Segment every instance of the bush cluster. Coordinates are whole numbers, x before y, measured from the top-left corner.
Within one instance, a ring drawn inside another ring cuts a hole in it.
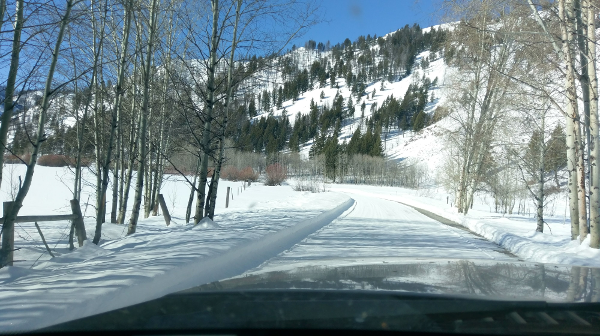
[[[293,189],[296,191],[309,191],[313,193],[318,193],[327,191],[324,183],[323,178],[316,176],[300,176],[295,178]]]
[[[52,167],[58,167],[75,166],[75,160],[69,157],[64,155],[59,155],[49,154],[47,155],[43,155],[37,159],[37,164],[41,166]]]
[[[11,155],[5,155],[4,158],[4,163],[7,164],[20,164],[24,161],[25,163],[29,163],[31,156],[30,154],[19,155],[21,156]]]
[[[278,163],[270,165],[266,167],[266,172],[267,178],[264,184],[270,186],[281,185],[281,183],[287,179],[287,172],[284,166]]]
[[[221,174],[221,178],[232,181],[250,181],[254,182],[258,179],[258,175],[251,167],[247,167],[242,169],[238,169],[233,166],[227,166],[222,169]]]

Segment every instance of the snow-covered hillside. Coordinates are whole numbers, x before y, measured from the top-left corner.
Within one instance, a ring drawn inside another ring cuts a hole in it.
[[[384,101],[392,96],[398,99],[402,99],[411,84],[421,83],[425,77],[433,82],[437,79],[437,85],[431,88],[429,93],[434,99],[427,104],[425,111],[431,116],[436,107],[443,105],[445,98],[444,88],[445,78],[448,67],[442,57],[438,57],[431,61],[424,70],[421,66],[421,62],[431,56],[431,51],[424,51],[417,56],[414,68],[410,75],[394,82],[383,80],[372,82],[366,87],[365,94],[358,101],[353,97],[355,111],[353,117],[343,125],[339,139],[340,143],[349,141],[356,128],[361,127],[361,105],[365,103],[364,118],[370,118],[377,107],[381,107]],[[419,132],[391,130],[387,138],[381,137],[386,157],[396,160],[409,160],[415,163],[426,163],[431,170],[435,170],[441,161],[440,156],[439,125],[433,125]],[[311,89],[301,95],[298,100],[285,100],[281,108],[259,114],[255,119],[269,115],[280,116],[284,113],[289,119],[292,126],[297,114],[305,115],[309,113],[312,100],[320,107],[332,105],[337,94],[341,95],[346,102],[353,95],[344,78],[336,78],[337,89],[330,86],[321,87],[316,82]],[[300,48],[292,53],[299,54],[300,63],[309,68],[310,62],[320,58],[327,58],[330,53],[320,53]],[[307,159],[312,141],[302,144],[301,153]],[[273,83],[278,81],[277,74],[271,74]],[[274,84],[269,84],[265,88],[272,88]],[[320,99],[323,92],[324,98]]]

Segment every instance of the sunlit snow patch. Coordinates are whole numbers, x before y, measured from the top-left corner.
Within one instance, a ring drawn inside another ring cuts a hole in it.
[[[220,228],[220,226],[213,221],[208,217],[204,217],[195,227],[195,228],[204,229],[213,229]]]

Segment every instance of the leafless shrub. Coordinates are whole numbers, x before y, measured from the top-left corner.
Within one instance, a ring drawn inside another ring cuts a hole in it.
[[[295,179],[293,187],[294,191],[309,191],[313,193],[326,192],[325,184],[322,178],[317,176],[300,176]]]
[[[14,155],[5,155],[4,158],[4,163],[9,164],[19,164],[24,163],[22,162],[28,163],[32,155],[28,154],[18,156]]]
[[[287,173],[285,167],[278,163],[274,163],[266,167],[266,172],[267,178],[264,185],[272,186],[276,185],[280,185],[281,183],[287,179]]]
[[[227,166],[222,169],[221,173],[221,177],[226,180],[234,181],[238,181],[239,179],[239,170],[236,168],[232,166]]]
[[[221,178],[232,181],[250,181],[254,182],[258,179],[258,175],[251,167],[247,167],[242,169],[238,169],[233,166],[227,166],[221,170]]]
[[[37,161],[37,164],[41,166],[52,167],[65,167],[70,165],[73,160],[70,158],[64,155],[58,155],[50,154],[48,155],[44,155],[40,157]]]
[[[247,167],[239,171],[240,176],[240,180],[247,181],[257,182],[259,175],[250,167]]]

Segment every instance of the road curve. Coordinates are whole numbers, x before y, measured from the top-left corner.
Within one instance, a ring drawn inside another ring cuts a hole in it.
[[[505,251],[495,244],[458,228],[443,224],[424,215],[411,207],[396,202],[354,193],[349,194],[356,202],[354,208],[283,253],[265,263],[259,267],[260,272],[286,265],[307,266],[326,263],[329,259],[333,265],[339,259],[367,259],[371,261],[378,259],[404,258],[427,259],[435,258],[452,259],[470,259],[505,260],[515,261],[514,257],[505,253]]]

